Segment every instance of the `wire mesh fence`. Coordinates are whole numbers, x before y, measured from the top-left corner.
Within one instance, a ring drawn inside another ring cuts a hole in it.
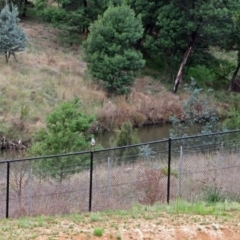
[[[229,199],[240,200],[239,174],[240,166],[240,148],[239,143],[240,132],[225,132],[223,133],[191,137],[183,139],[174,139],[172,145],[172,156],[171,169],[178,173],[177,184],[174,185],[171,181],[171,188],[172,194],[176,197],[180,197],[189,201],[197,201],[201,200],[214,201],[218,201],[222,199]]]
[[[34,161],[27,160],[10,162],[9,181],[8,186],[9,184],[8,208],[9,208],[8,215],[9,217],[30,216],[34,216],[42,214],[51,215],[58,214],[62,214],[74,212],[83,212],[88,211],[89,201],[89,169],[90,155],[88,154],[67,155],[61,156],[54,156],[47,158],[42,158],[34,159]],[[7,184],[5,177],[5,185]],[[2,196],[6,195],[6,191]],[[7,198],[5,197],[5,203]]]
[[[6,213],[6,185],[7,173],[6,169],[7,171],[7,164],[5,163],[1,163],[0,161],[0,218],[4,218]]]
[[[160,150],[165,148],[166,141],[161,141],[163,142],[151,143],[151,148],[146,144],[108,150],[108,151],[94,153],[94,165],[93,170],[94,174],[93,181],[93,210],[97,211],[105,209],[125,209],[137,203],[151,204],[156,201],[166,201],[166,181],[167,175],[161,174],[161,169],[167,169],[167,164],[166,151]]]
[[[165,203],[174,200],[179,197],[192,202],[201,200],[216,201],[226,198],[240,200],[239,172],[240,168],[240,130],[228,132],[182,138],[175,138],[135,145],[101,150],[42,157],[9,160],[0,162],[0,218],[11,217],[63,214],[76,212],[99,211],[107,209],[126,209],[135,204],[144,204],[151,205],[157,202]]]

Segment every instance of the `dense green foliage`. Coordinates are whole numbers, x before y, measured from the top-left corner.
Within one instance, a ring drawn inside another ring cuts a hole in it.
[[[47,129],[41,129],[38,133],[35,139],[35,142],[32,147],[33,152],[38,155],[55,154],[64,153],[72,151],[77,151],[89,149],[91,136],[86,133],[89,128],[91,123],[93,122],[94,118],[93,116],[88,116],[82,113],[80,102],[77,98],[72,101],[68,102],[64,102],[54,109],[49,115],[46,120],[46,125]]]
[[[97,19],[98,15],[102,15],[108,6],[109,0],[79,0],[81,1],[71,0],[68,1],[64,0],[59,0],[55,1],[58,5],[58,7],[52,6],[48,6],[48,1],[44,0],[36,0],[36,7],[40,16],[42,16],[45,21],[52,23],[62,28],[70,30],[71,32],[74,31],[83,33],[87,33],[90,23]],[[117,0],[112,2],[118,2]]]
[[[21,28],[17,25],[19,21],[18,14],[18,10],[16,6],[12,5],[11,4],[11,8],[7,2],[6,4],[0,13],[0,54],[4,55],[6,57],[6,61],[7,63],[9,59],[12,54],[16,59],[15,53],[24,50],[27,44],[27,37],[26,35]]]
[[[121,129],[118,134],[117,139],[117,146],[125,146],[134,144],[138,142],[138,141],[134,133],[134,130],[132,126],[131,122],[127,121],[129,122],[125,122],[122,126]]]
[[[122,5],[117,7],[111,6],[107,9],[102,17],[101,17],[90,26],[90,33],[84,45],[88,67],[91,73],[94,77],[103,81],[106,88],[109,92],[113,92],[119,94],[124,94],[130,91],[129,87],[133,84],[136,72],[143,67],[144,61],[142,58],[142,54],[134,48],[136,43],[142,36],[143,30],[140,18],[136,18],[133,10],[131,10],[127,5]]]
[[[235,8],[240,6],[238,1],[208,1],[200,0],[196,1],[190,0],[184,2],[184,5],[181,1],[173,0],[164,4],[159,8],[155,30],[155,34],[148,35],[144,44],[150,55],[156,56],[156,54],[165,57],[169,67],[170,72],[172,68],[175,73],[184,55],[189,48],[192,47],[192,51],[187,62],[187,66],[202,65],[209,66],[214,64],[213,59],[209,53],[209,46],[218,46],[221,44],[223,37],[228,38],[229,35],[233,27],[232,12]]]
[[[229,110],[227,119],[225,119],[224,124],[224,125],[226,128],[231,130],[238,129],[240,128],[240,106],[239,104],[240,100],[240,96],[235,94],[232,98],[232,101],[230,110]]]
[[[108,90],[123,93],[127,92],[129,88],[117,90],[122,82],[121,80],[116,87],[113,84],[113,80],[119,73],[116,72],[114,66],[119,65],[119,61],[123,62],[121,58],[125,59],[121,47],[118,52],[115,46],[121,38],[111,38],[118,26],[117,21],[129,24],[130,20],[125,17],[127,5],[133,10],[137,16],[141,17],[143,29],[140,32],[136,26],[135,37],[128,35],[128,41],[132,38],[130,45],[141,50],[146,59],[157,63],[159,71],[164,72],[164,80],[172,81],[175,76],[187,50],[191,47],[191,51],[183,68],[183,79],[189,81],[191,75],[195,78],[197,85],[204,88],[211,86],[212,88],[221,89],[229,85],[237,75],[240,67],[240,56],[237,62],[237,66],[229,65],[229,61],[216,58],[212,53],[211,48],[223,49],[227,51],[239,51],[239,16],[240,2],[237,0],[217,1],[191,0],[184,1],[172,0],[168,1],[164,0],[159,1],[155,0],[145,1],[147,0],[83,0],[79,1],[73,0],[57,0],[58,7],[51,5],[45,0],[37,0],[36,5],[39,13],[47,21],[69,30],[84,33],[88,35],[90,30],[91,34],[88,39],[88,47],[93,39],[95,40],[89,53],[95,60],[106,64],[89,66],[90,71],[94,72],[93,76],[104,81]],[[120,9],[124,7],[120,4],[124,4],[125,10],[121,10],[122,19],[117,16],[120,16],[120,11],[115,14],[114,6]],[[124,82],[130,86],[133,80],[126,79]],[[113,51],[118,53],[118,59],[112,57]],[[97,48],[99,48],[98,53],[92,54]],[[140,53],[133,58],[141,58]],[[111,76],[111,78],[106,79],[104,75]],[[101,47],[95,43],[99,40]],[[128,62],[128,66],[135,65]],[[133,20],[133,25],[138,20]],[[104,53],[99,49],[104,48]],[[94,55],[102,55],[98,58]],[[99,20],[94,23],[97,19],[99,15]],[[129,16],[133,16],[132,12]]]
[[[65,153],[76,151],[89,150],[91,137],[88,131],[90,124],[94,121],[94,116],[88,116],[82,113],[81,106],[78,98],[68,102],[64,102],[54,109],[47,118],[46,123],[47,129],[41,129],[35,137],[35,141],[30,150],[31,155],[45,155]],[[41,171],[41,175],[51,176],[59,181],[61,181],[68,176],[80,170],[87,164],[89,159],[84,156],[72,156],[68,157],[55,157],[47,160],[43,160],[39,162],[38,166]]]
[[[132,125],[130,121],[126,121],[122,126],[117,136],[117,140],[116,145],[119,146],[127,146],[139,143],[139,140],[135,133],[135,132]],[[120,159],[119,163],[131,161],[137,158],[139,152],[139,148],[135,147],[131,147],[129,148],[124,148],[119,150],[119,153]]]
[[[190,67],[188,71],[188,75],[195,79],[198,79],[198,86],[200,87],[204,87],[205,85],[212,86],[213,86],[213,82],[215,81],[216,77],[216,75],[213,70],[208,69],[206,66],[202,65],[197,65],[194,67]]]
[[[233,109],[231,109],[228,115],[228,118],[224,121],[224,125],[225,125],[227,129],[233,130],[238,129],[240,128],[240,114],[239,110]]]

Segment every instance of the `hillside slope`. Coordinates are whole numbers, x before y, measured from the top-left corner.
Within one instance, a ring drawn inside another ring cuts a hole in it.
[[[87,71],[86,64],[83,59],[81,47],[75,45],[70,47],[63,44],[59,35],[59,31],[49,25],[32,21],[23,21],[20,25],[24,30],[28,36],[29,42],[27,50],[17,55],[18,63],[11,59],[9,65],[6,65],[4,57],[0,57],[0,87],[1,91],[0,102],[0,117],[5,127],[2,133],[12,138],[27,138],[35,129],[44,125],[47,114],[58,104],[63,101],[69,100],[77,96],[81,99],[85,113],[90,114],[95,114],[97,117],[97,124],[105,130],[110,130],[115,127],[119,127],[123,122],[130,119],[134,125],[139,126],[146,124],[161,123],[166,122],[171,114],[181,114],[180,97],[170,93],[160,84],[148,77],[141,77],[137,79],[135,84],[129,97],[113,97],[109,98],[103,88],[92,81]]]

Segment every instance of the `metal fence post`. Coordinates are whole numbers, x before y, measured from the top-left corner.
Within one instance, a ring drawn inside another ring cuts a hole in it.
[[[32,184],[33,186],[32,181],[33,181],[32,174],[32,169],[31,167],[29,174],[29,214],[31,217],[32,211],[33,200],[32,189]]]
[[[179,172],[178,170],[179,174],[179,189],[178,196],[181,197],[182,195],[182,168],[183,154],[183,149],[181,145],[180,147],[180,151],[179,166]]]
[[[110,157],[108,157],[108,165],[107,180],[107,199],[109,199],[110,193]]]
[[[8,160],[7,165],[7,175],[6,190],[6,218],[10,217],[9,216],[9,187],[10,183],[9,185],[10,179],[10,163]]]
[[[167,202],[169,205],[170,197],[170,183],[171,167],[171,143],[172,139],[170,138],[169,137],[168,146],[168,172],[167,187]]]
[[[90,168],[90,177],[89,192],[89,212],[91,212],[92,208],[92,183],[93,175],[92,177],[93,171],[93,151],[91,151],[91,155]]]

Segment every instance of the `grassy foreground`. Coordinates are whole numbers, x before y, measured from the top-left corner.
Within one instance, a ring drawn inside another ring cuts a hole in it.
[[[224,201],[226,202],[211,204],[203,202],[192,204],[180,200],[169,205],[165,205],[143,206],[139,205],[134,207],[130,210],[95,212],[96,213],[73,214],[65,216],[41,216],[33,218],[29,217],[18,219],[5,219],[0,221],[0,239],[94,239],[192,239],[239,239],[240,235],[240,203]],[[207,235],[210,238],[202,238]]]

